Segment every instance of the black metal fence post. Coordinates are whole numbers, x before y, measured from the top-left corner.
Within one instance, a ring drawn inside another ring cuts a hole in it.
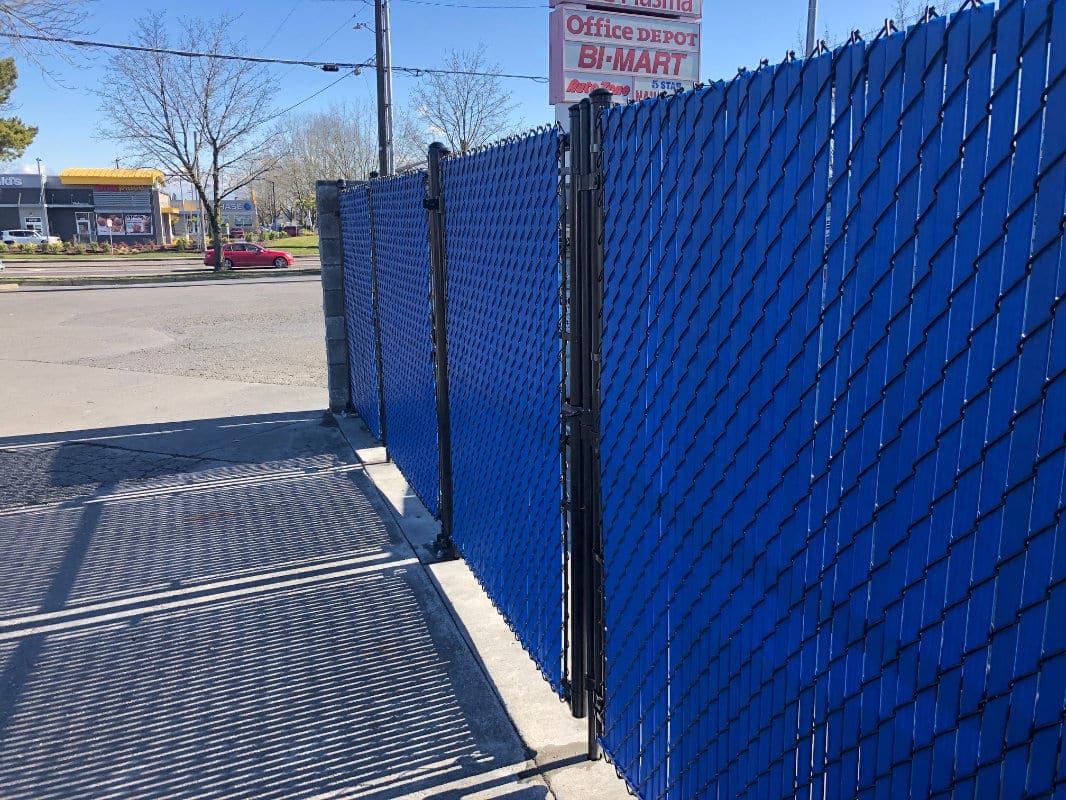
[[[568,292],[569,307],[567,317],[569,356],[569,376],[568,397],[564,409],[567,421],[566,435],[569,446],[569,484],[567,492],[571,539],[570,546],[570,694],[571,711],[575,717],[584,718],[587,713],[586,664],[587,649],[586,566],[585,527],[583,513],[587,503],[585,495],[583,432],[584,412],[583,376],[585,372],[587,354],[581,325],[583,304],[582,295],[585,282],[579,278],[585,257],[583,252],[587,225],[580,187],[587,176],[587,114],[582,114],[583,108],[589,104],[585,102],[570,107],[570,172]]]
[[[604,695],[604,643],[603,552],[599,465],[600,368],[599,363],[602,335],[603,210],[599,118],[612,101],[609,91],[597,90],[590,99],[570,108],[571,130],[569,316],[569,401],[566,405],[570,463],[568,495],[571,527],[571,711],[576,717],[589,717],[588,758],[599,758],[598,738],[602,730]]]
[[[431,266],[431,290],[432,324],[438,434],[439,481],[439,506],[441,530],[434,545],[434,552],[441,558],[457,558],[452,538],[453,526],[453,503],[452,465],[447,340],[447,284],[443,192],[441,174],[441,159],[449,154],[443,144],[435,142],[430,145],[428,156],[427,195],[424,203],[427,210]]]
[[[562,134],[559,139],[558,163],[559,225],[559,301],[560,305],[559,332],[561,346],[559,350],[560,368],[560,435],[561,539],[561,548],[564,555],[563,572],[563,618],[562,622],[563,652],[562,678],[564,689],[564,699],[572,704],[573,691],[571,662],[571,631],[572,617],[571,600],[572,582],[569,573],[571,532],[570,523],[570,461],[571,441],[568,410],[570,377],[569,370],[570,350],[569,309],[570,305],[569,296],[571,260],[570,148],[570,134]]]
[[[379,270],[375,229],[373,194],[372,184],[368,182],[364,187],[367,193],[370,230],[371,260],[371,298],[378,397],[379,427],[381,444],[386,448],[386,459],[389,459],[388,448],[383,363],[379,299],[379,283],[378,276]]]
[[[589,137],[589,185],[588,196],[590,226],[589,237],[590,251],[588,265],[589,306],[588,333],[589,337],[588,482],[591,499],[589,506],[589,637],[588,673],[589,709],[589,758],[599,758],[599,737],[604,729],[605,693],[605,610],[604,555],[600,460],[601,370],[604,279],[604,212],[602,142],[601,122],[605,111],[612,105],[612,95],[608,90],[600,89],[591,93]]]

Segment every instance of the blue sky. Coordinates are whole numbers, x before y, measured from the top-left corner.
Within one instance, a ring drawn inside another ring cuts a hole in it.
[[[132,5],[126,0],[96,0],[85,5],[87,39],[127,42],[133,34],[136,14],[157,8],[187,16],[214,17],[222,10],[238,19],[233,30],[243,52],[292,59],[318,59],[357,62],[373,56],[373,30],[352,30],[358,21],[373,25],[373,7],[365,0],[187,0],[181,4],[147,2]],[[393,58],[395,66],[436,66],[449,48],[466,49],[483,41],[490,57],[507,72],[548,75],[548,0],[500,0],[392,0]],[[51,75],[19,58],[20,81],[13,98],[22,119],[41,128],[37,138],[21,160],[0,166],[2,172],[36,169],[35,158],[40,157],[52,172],[74,166],[94,167],[111,165],[124,154],[111,143],[96,137],[101,111],[91,88],[106,75],[107,52],[71,48],[64,51],[74,60],[70,64],[55,56],[46,59]],[[808,0],[704,0],[702,75],[710,80],[732,76],[740,65],[754,67],[763,57],[779,62],[805,25]],[[895,12],[896,0],[819,0],[819,33],[841,40],[851,28],[874,29]],[[281,109],[301,101],[338,77],[306,67],[275,66],[268,72],[277,85],[276,105]],[[547,84],[509,79],[522,123],[530,127],[555,120],[547,100]],[[338,102],[373,102],[373,74],[351,77],[299,107],[299,111],[314,111]],[[416,79],[398,74],[394,80],[397,104],[405,104]]]

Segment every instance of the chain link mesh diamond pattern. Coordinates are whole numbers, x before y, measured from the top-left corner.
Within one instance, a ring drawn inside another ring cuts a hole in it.
[[[552,129],[442,163],[448,279],[448,331],[454,496],[454,541],[488,593],[556,691],[562,693],[563,561],[559,459],[559,264],[558,133]]]
[[[353,406],[375,437],[381,439],[381,427],[374,331],[372,242],[370,192],[368,186],[358,186],[339,191],[344,270],[345,308],[349,361],[350,398]]]
[[[389,453],[427,509],[435,516],[439,513],[439,478],[435,381],[433,369],[427,212],[423,204],[425,196],[425,172],[419,172],[372,182],[371,188],[374,216],[373,230],[379,268],[379,308]]]
[[[605,116],[606,212],[602,435],[607,628],[605,749],[642,798],[785,797],[1049,797],[1066,795],[1063,710],[1066,687],[1066,527],[1063,517],[1066,444],[1066,335],[1060,315],[1066,288],[1063,246],[1066,127],[1066,3],[1014,0],[995,12],[989,5],[802,62],[769,67],[684,95],[612,110]]]

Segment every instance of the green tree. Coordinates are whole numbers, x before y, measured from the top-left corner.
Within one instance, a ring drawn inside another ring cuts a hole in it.
[[[0,117],[0,161],[8,161],[21,157],[38,132],[38,127],[28,126],[17,117]],[[11,95],[16,85],[18,74],[13,57],[0,59],[0,109],[6,109],[9,105]]]

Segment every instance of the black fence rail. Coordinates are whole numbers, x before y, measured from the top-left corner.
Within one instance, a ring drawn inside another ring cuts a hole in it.
[[[1014,0],[926,20],[906,31],[750,72],[693,91],[615,109],[603,93],[573,108],[569,135],[549,130],[458,159],[433,152],[429,195],[420,176],[373,182],[343,200],[346,262],[358,294],[348,302],[352,401],[362,412],[382,384],[388,448],[422,496],[440,492],[443,526],[554,687],[590,725],[590,753],[601,745],[630,786],[642,798],[790,797],[1056,797],[1066,794],[1066,340],[1060,315],[1066,288],[1066,2]]]

